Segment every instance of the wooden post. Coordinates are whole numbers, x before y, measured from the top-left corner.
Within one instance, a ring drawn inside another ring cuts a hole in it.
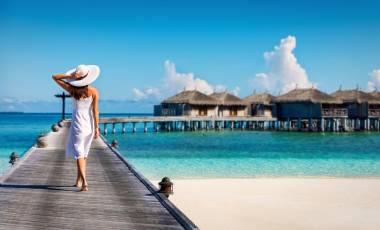
[[[367,131],[371,130],[370,121],[369,117],[367,120]]]
[[[323,133],[325,130],[324,124],[325,126],[324,118],[321,118],[320,121],[320,129]]]
[[[134,134],[136,131],[136,124],[137,123],[133,122],[133,126],[132,131]]]
[[[65,94],[64,90],[62,93],[63,94],[56,94],[55,97],[63,99],[62,100],[62,107],[61,116],[61,120],[64,120],[65,118],[65,100],[66,98],[70,98],[71,96],[69,94]]]
[[[116,133],[115,124],[116,123],[112,123],[112,133],[115,134]]]
[[[144,131],[146,134],[147,130],[147,122],[144,122]]]
[[[103,131],[104,135],[107,135],[107,123],[104,123],[104,130]]]
[[[342,118],[344,119],[343,122],[343,131],[347,131],[347,119],[346,118]]]
[[[297,127],[298,131],[301,131],[301,120],[300,116],[297,120]]]
[[[313,122],[312,118],[309,118],[308,125],[308,129],[309,131],[313,131]]]
[[[125,123],[122,123],[122,131],[123,135],[125,132],[126,134]]]
[[[154,123],[154,128],[155,132],[158,132],[160,127],[159,128],[159,123],[154,122],[156,123]]]
[[[287,131],[290,131],[290,119],[288,116],[287,121]]]

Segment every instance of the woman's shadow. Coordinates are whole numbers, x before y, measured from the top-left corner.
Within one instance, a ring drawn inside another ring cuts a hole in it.
[[[71,185],[39,185],[21,184],[0,184],[0,188],[19,189],[32,189],[51,190],[66,191],[70,191],[74,192],[77,191],[75,186]]]

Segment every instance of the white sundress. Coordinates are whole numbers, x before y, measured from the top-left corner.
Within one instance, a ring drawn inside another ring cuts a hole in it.
[[[87,157],[89,152],[90,148],[94,135],[95,130],[94,127],[94,118],[92,108],[92,103],[93,99],[91,95],[88,97],[83,99],[77,100],[73,97],[73,107],[72,120],[68,135],[67,144],[65,153],[66,157],[72,157],[76,159],[80,158]]]

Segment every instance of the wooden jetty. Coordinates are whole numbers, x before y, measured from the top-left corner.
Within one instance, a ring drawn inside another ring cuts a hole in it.
[[[49,145],[45,148],[38,148],[34,146],[5,174],[0,179],[0,229],[7,229],[198,229],[195,225],[162,194],[158,193],[153,185],[102,138],[94,140],[89,153],[87,174],[89,186],[89,192],[79,192],[78,188],[72,186],[76,177],[76,165],[73,159],[65,158],[64,150],[67,133],[67,127],[63,127],[57,132],[52,132],[47,135],[46,140]]]
[[[132,132],[136,132],[136,124],[141,123],[144,125],[144,132],[147,132],[148,128],[148,124],[153,124],[153,131],[166,130],[164,131],[177,130],[179,131],[205,129],[205,130],[214,129],[219,130],[228,128],[231,129],[237,128],[242,129],[275,129],[277,119],[272,117],[233,116],[218,117],[206,116],[154,116],[150,117],[125,117],[103,118],[100,119],[99,123],[103,124],[103,133],[108,134],[108,125],[112,125],[112,133],[116,133],[116,125],[121,123],[121,133],[126,133],[126,124],[132,124]]]

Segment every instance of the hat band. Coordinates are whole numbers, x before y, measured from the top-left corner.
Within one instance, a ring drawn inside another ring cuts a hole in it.
[[[88,71],[85,75],[80,77],[76,79],[76,81],[81,80],[88,76],[88,75],[90,71],[89,69]]]

